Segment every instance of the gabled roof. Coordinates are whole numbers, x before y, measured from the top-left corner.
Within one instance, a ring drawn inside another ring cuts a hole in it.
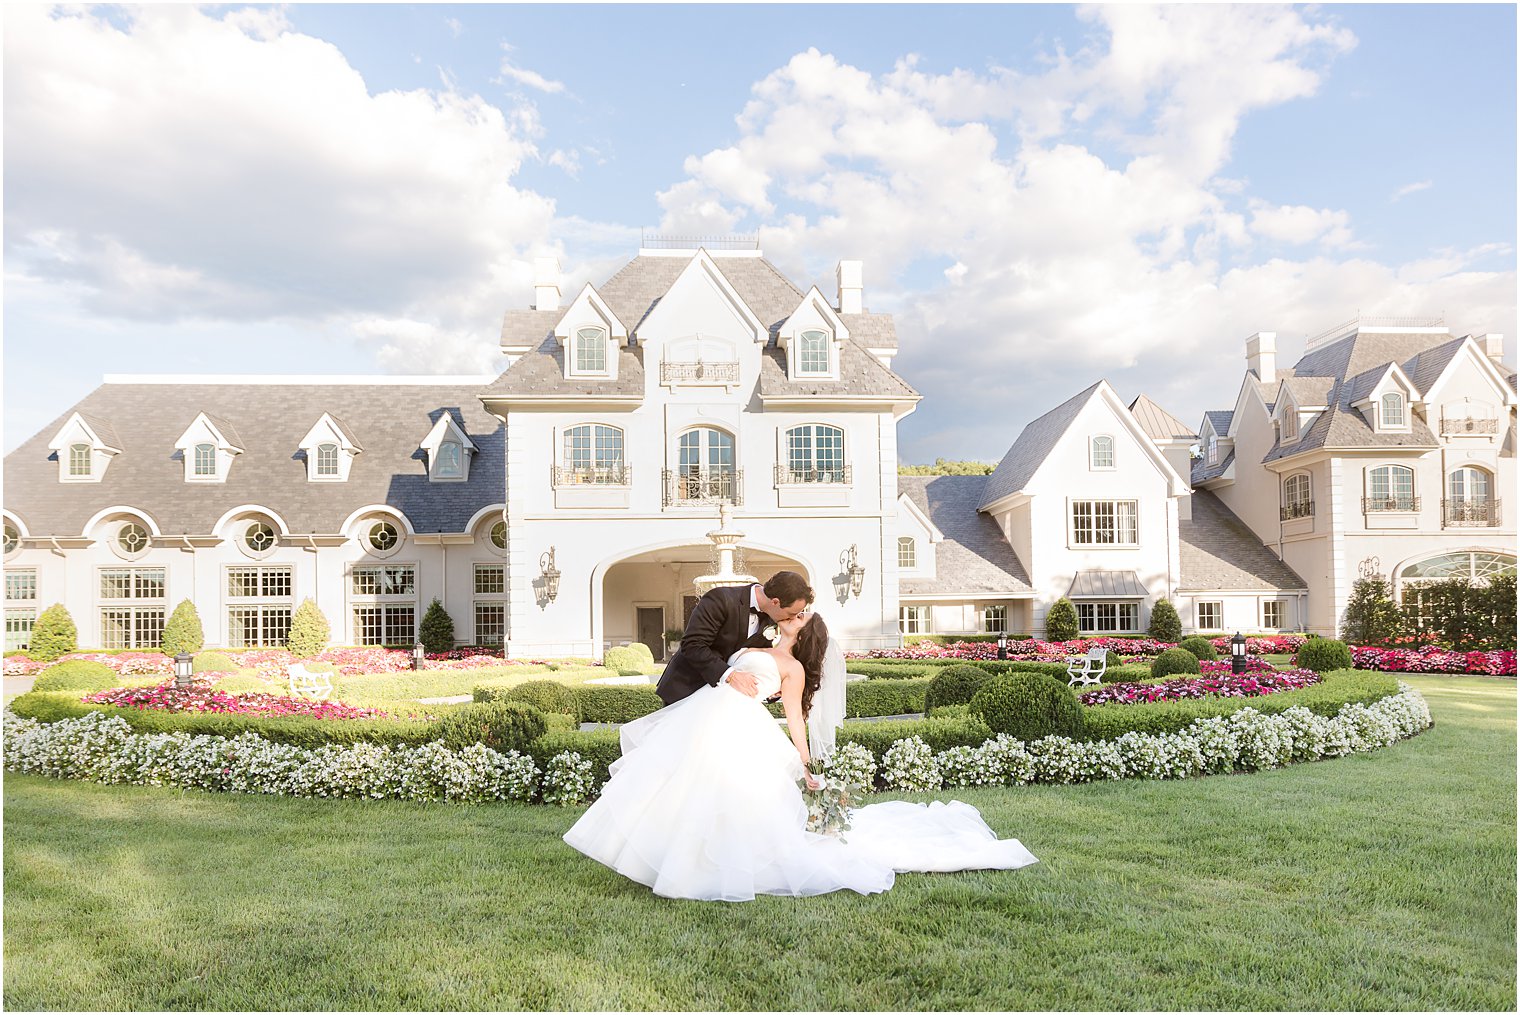
[[[1233,419],[1234,410],[1211,410],[1204,413],[1205,418],[1217,435],[1223,437],[1227,435]]]
[[[1026,425],[987,480],[981,506],[985,506],[1020,491],[1026,486],[1057,443],[1103,382],[1099,381]]]
[[[1299,376],[1283,377],[1282,384],[1291,394],[1296,405],[1301,408],[1328,405],[1329,396],[1335,385],[1335,379],[1327,377]]]
[[[780,349],[765,349],[761,353],[759,393],[763,398],[793,395],[877,396],[918,400],[919,394],[899,376],[885,366],[853,338],[841,342],[839,379],[806,377],[788,378],[784,351]]]
[[[1193,460],[1191,464],[1191,482],[1195,488],[1199,484],[1220,478],[1232,467],[1236,452],[1232,446],[1220,459],[1215,465],[1211,466],[1205,464],[1207,460],[1206,456]]]
[[[1358,332],[1306,353],[1294,366],[1294,373],[1299,376],[1330,377],[1344,379],[1388,363],[1405,363],[1424,351],[1443,345],[1451,340],[1449,333],[1444,331],[1436,332],[1396,333]]]
[[[1025,569],[994,519],[978,511],[989,476],[898,476],[899,491],[924,513],[945,538],[930,545],[935,555],[936,575],[935,579],[903,578],[899,584],[900,595],[1016,594],[1033,592]]]
[[[617,378],[566,377],[564,347],[550,333],[536,349],[520,357],[503,373],[479,392],[481,398],[516,396],[606,397],[612,399],[642,398],[645,388],[642,347],[619,347]]]
[[[1179,588],[1190,592],[1220,590],[1299,591],[1308,588],[1303,579],[1265,546],[1242,520],[1210,491],[1195,491],[1192,496],[1191,519],[1179,521],[1181,569]]]
[[[1414,386],[1423,394],[1433,385],[1460,351],[1467,339],[1457,338],[1436,347],[1419,352],[1405,364],[1405,372]]]
[[[1143,393],[1130,404],[1129,409],[1147,435],[1156,440],[1196,440],[1198,435],[1182,421],[1168,412]]]
[[[240,449],[244,447],[242,440],[235,426],[228,420],[221,416],[208,413],[202,413],[210,424],[232,448]]]
[[[118,452],[124,449],[114,426],[105,418],[99,415],[75,410],[59,420],[58,425],[51,430],[48,448],[54,446],[51,442],[55,440],[76,416],[88,431],[92,433],[97,441],[106,448]]]

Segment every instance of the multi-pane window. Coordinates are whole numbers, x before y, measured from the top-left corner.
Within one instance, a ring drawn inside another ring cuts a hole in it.
[[[914,538],[909,536],[904,536],[898,538],[898,568],[911,569],[916,567],[916,542]]]
[[[490,539],[492,544],[499,550],[505,550],[507,547],[507,527],[505,521],[499,519],[493,525],[490,531]]]
[[[1092,469],[1109,469],[1115,467],[1114,443],[1112,436],[1102,435],[1091,438],[1090,447],[1090,464]]]
[[[1368,482],[1369,507],[1373,510],[1395,510],[1406,511],[1415,510],[1414,485],[1414,473],[1412,469],[1404,466],[1384,466],[1370,470]]]
[[[293,567],[289,565],[241,566],[228,568],[226,597],[228,613],[227,645],[233,648],[284,647],[288,640],[292,614],[293,590]]]
[[[1199,630],[1223,630],[1222,613],[1222,601],[1199,601],[1196,606],[1196,625]]]
[[[498,646],[503,643],[505,636],[505,565],[476,564],[474,570],[474,596],[475,640],[476,644]]]
[[[1072,502],[1072,540],[1075,545],[1138,545],[1137,501],[1080,500]]]
[[[245,544],[248,549],[256,553],[264,553],[273,548],[276,541],[276,535],[272,526],[262,521],[254,521],[247,526],[244,535]]]
[[[563,437],[563,464],[556,481],[562,484],[609,484],[618,485],[626,483],[624,464],[624,432],[616,427],[599,424],[584,424],[566,428]]]
[[[1462,467],[1449,475],[1449,492],[1451,500],[1464,501],[1487,501],[1490,496],[1490,474],[1485,470],[1472,467]]]
[[[1290,406],[1283,414],[1281,423],[1283,437],[1290,439],[1297,437],[1298,427],[1297,411]]]
[[[1385,428],[1405,426],[1405,416],[1404,399],[1401,393],[1393,392],[1381,396],[1381,426]]]
[[[1206,440],[1206,464],[1211,466],[1217,464],[1219,459],[1219,445],[1217,435],[1210,433]]]
[[[1139,629],[1138,621],[1139,611],[1138,604],[1131,602],[1082,602],[1076,604],[1080,631],[1084,633],[1101,632],[1133,632]]]
[[[681,434],[678,444],[678,464],[676,499],[681,501],[702,500],[733,500],[735,496],[735,449],[733,436],[723,431],[712,428],[696,428]]]
[[[1305,517],[1313,514],[1311,495],[1311,483],[1309,475],[1301,473],[1287,477],[1283,484],[1283,503],[1282,518],[1287,519]]]
[[[122,524],[117,532],[116,542],[119,549],[124,555],[135,556],[145,552],[149,544],[149,534],[146,528],[139,524],[132,522]]]
[[[992,634],[1004,633],[1008,630],[1007,623],[1007,605],[986,605],[981,608],[980,613],[981,632]]]
[[[368,565],[352,567],[350,579],[350,598],[353,609],[355,640],[359,645],[411,646],[416,636],[416,569],[414,565]]]
[[[102,649],[157,648],[161,643],[165,620],[166,572],[164,568],[108,568],[100,570],[100,585],[99,598],[103,604],[100,612]]]
[[[1262,625],[1264,629],[1281,629],[1284,625],[1285,605],[1283,600],[1265,600],[1262,604]]]
[[[462,476],[462,445],[456,441],[444,441],[438,445],[438,460],[436,473],[439,477],[454,478]]]
[[[217,472],[216,467],[216,449],[213,444],[203,443],[195,445],[193,449],[193,474],[198,477],[216,476]]]
[[[820,331],[804,331],[800,337],[800,344],[798,364],[798,373],[807,374],[825,374],[829,372],[828,348],[829,340],[827,333]]]
[[[791,483],[847,483],[844,461],[844,433],[840,427],[822,424],[806,424],[786,430],[788,470],[781,481]]]
[[[899,629],[901,634],[923,634],[932,633],[928,606],[899,606]]]
[[[92,450],[90,445],[77,443],[70,446],[69,453],[69,475],[77,477],[90,476],[92,471]]]
[[[395,526],[390,521],[377,521],[370,526],[366,538],[371,548],[382,553],[387,552],[395,548],[401,538]]]
[[[325,443],[318,446],[317,453],[316,473],[318,476],[331,477],[339,475],[339,449],[337,445],[332,443]]]
[[[37,581],[35,569],[13,569],[5,571],[4,596],[5,602],[24,601],[35,601],[37,597]]]
[[[583,328],[576,331],[574,355],[575,371],[581,373],[606,373],[607,340],[604,331],[594,328]]]
[[[5,636],[4,651],[15,651],[26,649],[30,646],[31,634],[35,623],[36,615],[35,610],[5,609],[4,614]]]
[[[35,607],[12,607],[17,603],[35,603],[37,599],[36,571],[32,569],[8,570],[5,574],[4,598],[5,602],[5,651],[13,651],[28,647],[36,615]]]
[[[14,526],[6,522],[3,527],[4,545],[3,549],[6,556],[8,556],[13,552],[19,548],[20,540],[19,530]]]

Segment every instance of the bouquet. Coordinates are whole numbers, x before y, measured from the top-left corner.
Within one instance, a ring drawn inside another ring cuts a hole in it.
[[[824,767],[822,762],[815,760],[808,764],[808,771],[815,776],[819,783],[819,789],[809,789],[806,780],[799,780],[799,787],[802,791],[808,812],[807,829],[813,833],[835,836],[845,841],[842,834],[850,829],[849,812],[858,805],[862,789],[836,777],[825,778],[823,774]]]

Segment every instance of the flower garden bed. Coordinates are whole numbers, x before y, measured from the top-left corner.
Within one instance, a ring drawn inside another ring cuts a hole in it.
[[[207,681],[197,679],[190,688],[180,689],[170,683],[148,688],[117,688],[85,696],[83,703],[148,710],[275,716],[297,716],[326,720],[383,719],[388,715],[381,709],[355,707],[342,702],[251,692],[231,693],[217,689]]]
[[[1459,652],[1430,647],[1415,649],[1358,647],[1352,649],[1353,664],[1359,669],[1378,670],[1388,672],[1465,674],[1515,677],[1516,673],[1516,653],[1512,650],[1485,652]]]
[[[369,647],[328,648],[314,657],[301,659],[285,649],[209,650],[226,657],[240,668],[256,670],[262,678],[283,682],[286,678],[286,667],[295,662],[332,664],[337,673],[347,676],[408,671],[413,665],[410,651]],[[103,663],[122,675],[173,675],[173,662],[167,655],[155,652],[109,653],[74,652],[66,654],[55,661],[88,660]],[[432,653],[425,656],[428,670],[461,670],[528,665],[545,666],[543,661],[509,660],[480,649],[458,649],[442,653]],[[30,676],[38,674],[52,664],[18,654],[5,657],[3,665],[4,676]],[[597,665],[588,660],[579,665]]]
[[[1302,669],[1278,671],[1269,669],[1265,672],[1248,673],[1236,676],[1229,672],[1151,683],[1112,684],[1078,695],[1078,701],[1085,706],[1115,703],[1128,704],[1203,698],[1210,696],[1238,698],[1255,697],[1304,688],[1320,682],[1322,677],[1314,671]]]
[[[1036,639],[1010,640],[1007,647],[1007,659],[1052,662],[1064,661],[1067,657],[1082,655],[1092,648],[1104,648],[1125,657],[1153,657],[1168,648],[1176,647],[1176,643],[1161,642],[1148,638],[1097,637],[1063,642],[1052,642]],[[850,659],[884,659],[929,660],[934,659],[997,660],[997,643],[977,640],[940,643],[922,641],[900,649],[880,649],[849,655]],[[1276,654],[1293,654],[1307,640],[1305,636],[1295,635],[1251,636],[1247,638],[1247,653],[1253,655]],[[1229,653],[1230,637],[1217,637],[1211,642],[1216,650],[1225,656]]]

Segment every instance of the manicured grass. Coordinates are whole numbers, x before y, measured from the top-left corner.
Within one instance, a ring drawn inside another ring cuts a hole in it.
[[[5,1005],[12,1009],[1079,1009],[1512,1009],[1515,1001],[1515,684],[1482,678],[1414,677],[1438,720],[1429,732],[1380,752],[1264,773],[1167,783],[1134,782],[943,792],[977,805],[1000,835],[1020,837],[1042,860],[1024,871],[903,876],[887,895],[762,900],[738,905],[666,901],[573,852],[558,839],[580,810],[284,800],[93,785],[10,775],[5,779]]]

